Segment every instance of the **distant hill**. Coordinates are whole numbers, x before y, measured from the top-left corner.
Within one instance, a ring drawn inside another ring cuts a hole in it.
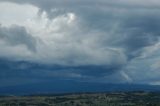
[[[53,80],[55,81],[44,83],[37,83],[22,85],[13,86],[1,87],[0,90],[0,95],[22,95],[39,94],[55,94],[68,93],[91,92],[106,92],[129,91],[160,91],[160,86],[145,85],[131,84],[114,84],[96,83],[78,82],[67,80],[68,81],[60,80],[56,80],[58,81]]]

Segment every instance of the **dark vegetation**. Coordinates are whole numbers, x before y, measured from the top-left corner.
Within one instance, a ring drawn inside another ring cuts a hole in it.
[[[86,93],[61,95],[46,95],[22,96],[1,96],[0,99],[0,106],[160,106],[160,93],[146,92],[113,92],[111,93]]]

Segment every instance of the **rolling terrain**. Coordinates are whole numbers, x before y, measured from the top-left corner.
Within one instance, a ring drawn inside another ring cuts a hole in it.
[[[0,99],[0,106],[160,106],[160,93],[156,92],[112,92],[108,93],[85,93],[69,94],[51,95],[43,95],[17,96],[1,96]]]

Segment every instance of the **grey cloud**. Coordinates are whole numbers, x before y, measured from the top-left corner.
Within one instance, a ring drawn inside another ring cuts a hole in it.
[[[106,1],[102,0],[98,1],[89,1],[91,0],[83,1],[76,1],[76,2],[72,0],[68,1],[64,1],[50,0],[45,1],[43,0],[35,1],[37,0],[30,0],[26,1],[20,0],[8,0],[8,1],[20,3],[29,3],[37,6],[41,9],[46,11],[49,14],[47,15],[52,17],[52,16],[56,14],[51,12],[52,9],[56,9],[59,11],[56,13],[63,12],[73,12],[81,18],[85,25],[85,27],[88,31],[93,30],[98,30],[103,32],[105,34],[101,35],[103,36],[97,35],[98,42],[95,42],[99,45],[103,48],[103,47],[107,46],[119,48],[123,48],[125,50],[126,54],[130,58],[132,58],[140,54],[139,52],[142,48],[155,44],[159,37],[159,22],[158,24],[160,17],[157,13],[159,11],[158,8],[150,8],[150,5],[146,3],[142,2],[134,1],[128,2],[125,0],[120,1],[122,2],[112,1]],[[139,6],[144,8],[136,8],[138,7],[134,4],[136,4],[140,3]],[[149,3],[152,5],[156,5],[157,4],[153,4]],[[105,7],[101,6],[105,4]],[[133,8],[128,8],[131,7]]]
[[[61,1],[57,0],[37,0],[17,0],[1,0],[1,2],[6,2],[6,1],[18,3],[23,4],[30,4],[34,5],[38,7],[43,11],[43,10],[47,12],[48,12],[48,16],[50,17],[54,16],[52,10],[56,8],[61,9],[61,10],[56,13],[58,14],[62,12],[62,13],[67,11],[74,12],[85,13],[90,9],[95,11],[95,13],[97,13],[96,11],[100,9],[106,10],[110,9],[112,10],[119,9],[117,10],[126,9],[133,10],[131,9],[141,10],[145,9],[149,10],[156,9],[160,9],[160,2],[155,0],[151,0],[147,2],[144,0],[139,1],[137,0],[129,0],[131,1],[125,0],[118,0],[120,1],[114,0],[110,1],[110,0],[77,0],[78,1],[73,0],[69,0],[65,1],[66,0]],[[89,11],[89,12],[93,12],[91,11]]]
[[[2,27],[1,25],[0,30],[0,38],[4,40],[7,44],[14,46],[19,45],[25,45],[30,51],[35,52],[36,50],[36,39],[29,34],[24,27],[14,25],[8,28],[9,27]]]
[[[98,41],[101,42],[102,42],[102,46],[107,45],[113,47],[119,48],[123,48],[125,51],[126,55],[130,56],[127,58],[132,58],[140,55],[142,51],[141,50],[145,47],[153,45],[157,43],[159,39],[160,35],[160,31],[159,30],[160,26],[159,21],[160,23],[160,15],[155,14],[159,11],[155,10],[147,12],[146,13],[147,10],[140,11],[136,10],[127,10],[120,12],[118,10],[113,13],[110,13],[114,11],[110,10],[112,11],[106,12],[106,15],[99,16],[100,14],[98,11],[92,14],[96,14],[95,15],[88,16],[91,17],[86,21],[91,23],[88,23],[92,26],[95,26],[95,29],[98,29],[103,31],[107,34],[101,37],[103,38]],[[92,18],[93,16],[97,16],[100,17],[96,19]],[[99,19],[101,21],[95,21]],[[97,15],[98,12],[99,15]]]
[[[158,7],[160,4],[158,0],[148,0],[147,2],[144,0],[138,1],[140,0],[118,0],[120,1],[115,0],[109,1],[111,0],[98,0],[100,1],[94,0],[76,0],[78,1],[72,0],[63,1],[55,0],[37,0],[39,1],[35,0],[26,0],[28,1],[24,0],[0,0],[3,1],[7,1],[21,3],[27,3],[38,4],[42,6],[43,5],[45,5],[47,8],[47,6],[49,7],[54,5],[57,6],[55,5],[59,6],[61,5],[66,6],[70,6],[74,7],[74,6],[76,7],[79,3],[79,6],[87,6],[89,5],[94,6],[92,5],[96,6],[94,5],[100,6],[98,5],[105,6],[119,7],[123,8],[124,7],[133,8],[131,7],[135,8],[133,7],[140,8],[146,8],[144,7],[153,8],[158,8]]]
[[[158,41],[160,36],[160,32],[159,30],[160,26],[159,22],[160,20],[160,16],[157,16],[157,14],[152,14],[151,16],[151,13],[147,13],[143,15],[138,15],[134,13],[133,15],[129,15],[131,16],[126,20],[123,23],[122,27],[120,26],[122,28],[121,32],[120,32],[122,36],[125,36],[123,40],[120,42],[119,43],[127,50],[128,54],[132,55],[133,57],[137,55],[140,55],[142,49],[145,47],[156,44]],[[138,53],[136,55],[133,53]]]
[[[46,11],[49,18],[53,18],[56,14],[56,16],[60,14],[71,12],[75,13],[82,23],[81,24],[83,27],[79,33],[72,31],[73,33],[69,37],[73,38],[67,42],[71,42],[68,48],[63,40],[61,44],[58,41],[57,46],[64,49],[57,49],[62,51],[63,57],[61,62],[60,58],[56,59],[58,60],[60,65],[62,61],[70,64],[80,66],[78,67],[70,67],[74,70],[76,70],[76,73],[84,75],[92,76],[96,77],[97,76],[109,75],[115,73],[120,72],[133,61],[137,62],[136,58],[140,56],[144,51],[142,50],[146,47],[151,46],[157,43],[160,37],[160,15],[158,14],[160,11],[159,9],[160,3],[157,2],[157,4],[150,2],[150,4],[142,0],[141,2],[136,1],[128,2],[126,0],[122,0],[118,2],[114,0],[112,1],[104,1],[102,0],[98,1],[94,0],[92,1],[88,0],[76,1],[71,0],[69,1],[47,0],[15,0],[7,0],[12,2],[33,4],[41,9],[41,11]],[[35,46],[33,46],[35,42],[31,36],[29,37],[27,32],[24,30],[19,32],[14,32],[13,29],[21,30],[21,28],[11,28],[8,30],[4,28],[9,34],[4,37],[5,34],[0,35],[0,37],[4,39],[12,44],[18,44],[22,43],[27,45],[30,50],[35,50]],[[107,57],[111,57],[110,54],[115,54],[120,52],[111,52],[111,50],[106,48],[119,49],[123,51],[124,55],[128,58],[128,62],[119,61],[124,58],[116,58],[121,56],[117,55],[111,59],[106,57],[105,53],[110,55]],[[92,57],[91,54],[87,54],[87,50],[82,52],[82,48],[89,46],[81,42],[91,40],[96,38],[89,44],[94,47],[91,52],[102,51],[94,54]],[[9,35],[12,33],[23,33],[25,40],[21,39],[18,34],[13,38]],[[141,69],[146,69],[136,64],[139,69],[136,69],[141,72],[138,74],[144,73]],[[57,12],[52,13],[52,9],[57,9]],[[113,61],[108,63],[104,60]],[[118,64],[116,61],[123,62]],[[56,60],[51,58],[50,62],[51,61]],[[93,66],[98,64],[100,66]],[[4,30],[0,31],[4,33]],[[101,63],[105,61],[107,63]],[[92,66],[86,66],[90,64]],[[66,69],[71,70],[67,67]],[[81,45],[79,46],[75,45]]]

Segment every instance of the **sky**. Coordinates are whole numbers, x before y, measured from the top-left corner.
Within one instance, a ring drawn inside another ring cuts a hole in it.
[[[0,0],[0,83],[0,87],[10,86],[42,82],[53,81],[59,79],[81,82],[111,83],[116,84],[139,84],[160,85],[160,17],[160,0],[65,0]]]

